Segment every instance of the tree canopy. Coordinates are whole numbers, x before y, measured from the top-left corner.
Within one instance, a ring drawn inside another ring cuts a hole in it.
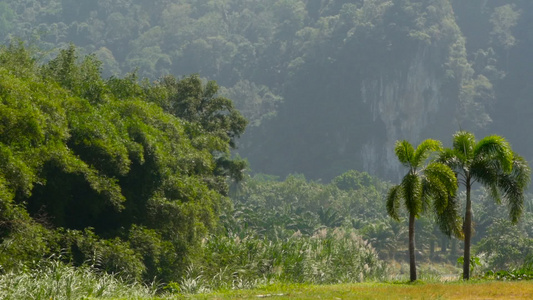
[[[501,132],[530,161],[530,141],[519,125],[530,123],[528,102],[533,74],[528,66],[531,59],[531,1],[512,1],[483,0],[461,1],[438,0],[410,1],[373,0],[369,1],[251,0],[154,1],[134,0],[77,2],[73,1],[6,0],[2,2],[0,19],[0,39],[6,43],[16,37],[47,51],[42,54],[44,59],[54,59],[58,48],[66,48],[73,42],[82,54],[93,53],[102,63],[103,77],[124,76],[135,69],[139,77],[154,80],[170,74],[184,76],[190,74],[216,81],[222,86],[220,95],[230,97],[250,122],[250,128],[240,141],[239,154],[248,159],[257,171],[284,176],[295,172],[305,174],[307,178],[328,180],[350,169],[357,169],[391,179],[398,179],[401,173],[392,149],[396,140],[405,138],[417,142],[429,137],[443,140],[460,127],[476,133]],[[406,109],[411,104],[420,108],[417,112]]]
[[[523,211],[525,192],[530,182],[530,168],[527,162],[520,156],[512,151],[511,145],[502,137],[497,135],[487,136],[477,142],[473,133],[465,131],[460,131],[453,135],[453,148],[445,149],[440,155],[439,160],[452,168],[458,176],[458,182],[466,187],[466,204],[463,228],[465,242],[463,266],[463,278],[467,280],[470,278],[470,251],[473,225],[472,218],[473,213],[471,195],[473,184],[478,182],[486,187],[489,191],[491,196],[497,203],[501,203],[502,196],[509,209],[509,217],[513,223],[517,222]]]
[[[402,202],[407,212],[409,220],[409,246],[410,280],[415,282],[417,279],[415,249],[415,218],[417,218],[429,208],[433,209],[437,216],[448,214],[450,215],[443,217],[437,217],[448,221],[439,223],[448,235],[454,229],[458,226],[455,204],[451,199],[455,196],[457,188],[456,178],[450,167],[438,162],[431,162],[426,165],[427,160],[433,152],[441,150],[441,143],[435,140],[427,139],[420,144],[416,149],[406,140],[398,141],[397,142],[394,150],[398,159],[408,170],[401,183],[392,187],[387,195],[386,204],[388,214],[395,220],[399,220],[400,210]]]
[[[174,85],[137,81],[135,73],[123,78],[113,77],[107,80],[100,77],[101,63],[93,56],[79,57],[73,46],[59,52],[59,56],[40,66],[24,46],[13,44],[0,50],[0,99],[1,131],[0,150],[1,156],[0,187],[2,192],[1,235],[4,246],[16,256],[21,244],[39,243],[20,233],[20,222],[41,228],[68,230],[53,240],[43,241],[43,247],[66,246],[77,254],[70,258],[80,263],[92,256],[89,240],[94,238],[117,239],[117,244],[132,250],[130,259],[138,262],[138,271],[131,273],[146,276],[167,276],[179,274],[191,250],[199,245],[201,238],[216,228],[218,216],[224,206],[229,206],[227,197],[229,180],[242,178],[244,162],[231,159],[229,152],[235,138],[243,132],[247,121],[232,106],[230,100],[216,96],[217,87],[215,82],[204,83],[195,76],[178,79],[167,77]],[[171,101],[176,98],[204,105],[193,110],[183,108]],[[160,261],[144,261],[141,254],[158,248],[159,255],[146,256]],[[165,107],[160,103],[170,103],[176,107]],[[75,230],[85,230],[79,237]],[[121,265],[119,257],[113,264]]]

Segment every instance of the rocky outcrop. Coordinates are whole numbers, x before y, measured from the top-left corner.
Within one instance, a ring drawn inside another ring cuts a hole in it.
[[[394,152],[394,145],[397,140],[405,139],[417,145],[423,138],[422,134],[425,128],[432,125],[432,121],[442,105],[446,105],[446,99],[441,93],[442,80],[434,70],[429,60],[431,48],[427,47],[420,47],[411,62],[407,70],[395,71],[387,73],[381,73],[378,78],[363,80],[361,86],[362,101],[370,104],[374,122],[383,122],[386,130],[385,144],[379,144],[374,141],[369,141],[361,147],[361,158],[364,163],[365,171],[371,171],[382,169],[389,174],[399,174],[399,164]]]

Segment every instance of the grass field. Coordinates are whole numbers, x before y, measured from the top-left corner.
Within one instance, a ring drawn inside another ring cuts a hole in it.
[[[36,300],[67,299],[119,299],[158,300],[191,299],[376,299],[533,299],[533,280],[521,281],[474,280],[463,282],[453,275],[439,276],[435,275],[435,270],[450,272],[445,266],[424,267],[425,276],[421,276],[422,280],[414,283],[408,283],[402,274],[391,274],[394,281],[328,285],[294,284],[273,284],[254,289],[224,290],[202,294],[171,294],[173,290],[156,283],[147,286],[142,284],[126,282],[116,276],[96,272],[88,266],[75,268],[57,261],[44,261],[31,272],[7,273],[0,275],[0,299],[13,300],[31,299]],[[443,279],[452,281],[442,282]],[[209,290],[207,285],[204,290]]]
[[[468,283],[459,282],[439,283],[422,283],[418,282],[413,284],[399,283],[369,283],[315,286],[311,285],[277,285],[260,289],[235,291],[186,297],[190,299],[313,299],[533,299],[533,281],[504,282],[500,281],[472,281]]]

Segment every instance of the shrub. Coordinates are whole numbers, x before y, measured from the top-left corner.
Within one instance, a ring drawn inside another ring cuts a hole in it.
[[[524,259],[533,254],[533,240],[527,236],[527,234],[520,230],[517,226],[513,226],[508,220],[502,219],[496,219],[493,224],[489,227],[487,236],[482,239],[475,248],[478,256],[483,257],[487,263],[487,268],[493,270],[506,270],[518,268],[525,263]]]
[[[203,248],[203,255],[198,264],[192,264],[179,285],[182,292],[190,292],[205,291],[210,289],[247,288],[274,282],[309,283],[317,284],[355,282],[382,277],[385,273],[385,265],[378,257],[374,249],[358,235],[352,231],[341,229],[331,230],[323,229],[318,231],[312,237],[307,237],[296,234],[287,239],[270,240],[252,235],[241,238],[235,235],[223,236],[212,236],[204,241]]]
[[[34,269],[14,272],[10,272],[0,275],[0,299],[77,299],[89,297],[102,298],[146,298],[153,297],[156,292],[156,286],[149,287],[136,283],[129,283],[116,276],[103,273],[89,266],[75,267],[65,264],[58,260],[45,259],[40,261]]]
[[[112,274],[118,274],[122,279],[133,280],[140,280],[146,268],[143,263],[141,255],[132,250],[127,243],[118,238],[107,240],[99,238],[90,228],[83,231],[71,230],[65,230],[60,241],[63,251],[63,259],[73,263],[77,266],[81,266],[87,264],[96,269]]]
[[[149,229],[139,226],[132,226],[128,238],[130,246],[133,250],[141,256],[146,270],[143,277],[145,281],[151,281],[156,278],[168,282],[177,278],[183,273],[179,270],[179,266],[183,265],[184,263],[172,243],[163,239],[155,230]]]

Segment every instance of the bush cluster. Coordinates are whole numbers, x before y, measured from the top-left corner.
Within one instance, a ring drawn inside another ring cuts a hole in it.
[[[180,291],[185,293],[202,292],[221,289],[252,288],[257,286],[276,282],[322,284],[357,282],[380,279],[384,277],[386,273],[385,263],[379,259],[377,254],[370,244],[352,230],[338,229],[322,229],[310,236],[304,236],[297,234],[285,239],[272,240],[254,235],[249,235],[242,238],[236,235],[223,236],[219,235],[211,236],[203,242],[203,253],[199,264],[190,266],[185,277],[178,284]]]

